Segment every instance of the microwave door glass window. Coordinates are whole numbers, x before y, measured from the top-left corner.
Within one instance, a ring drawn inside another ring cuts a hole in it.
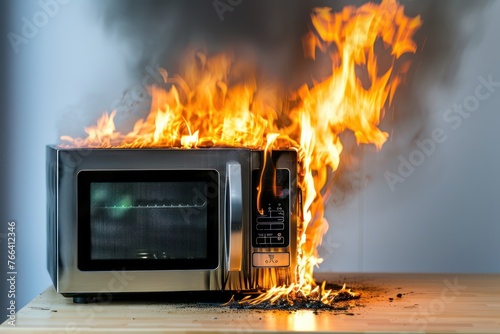
[[[207,258],[207,234],[208,206],[207,199],[203,195],[206,182],[92,182],[90,188],[90,260],[135,260],[139,259],[162,260],[194,260]]]

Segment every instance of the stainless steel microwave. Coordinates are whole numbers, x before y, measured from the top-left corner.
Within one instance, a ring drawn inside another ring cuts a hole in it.
[[[269,153],[261,150],[222,148],[194,149],[116,149],[66,148],[47,145],[47,196],[48,270],[57,291],[76,301],[101,294],[140,293],[182,291],[224,291],[264,289],[294,281],[297,253],[297,214],[298,210],[297,155],[294,150],[274,150]]]

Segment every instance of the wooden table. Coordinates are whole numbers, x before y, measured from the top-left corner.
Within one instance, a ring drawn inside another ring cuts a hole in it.
[[[233,309],[209,304],[185,304],[162,302],[115,302],[99,304],[73,304],[72,299],[61,297],[51,286],[18,312],[15,327],[9,326],[5,321],[0,327],[0,333],[125,333],[224,332],[306,331],[355,333],[360,332],[408,333],[417,332],[448,333],[500,333],[500,275],[411,274],[317,274],[318,281],[325,280],[332,283],[346,283],[354,290],[363,294],[359,300],[350,301],[347,310],[325,311],[300,310],[294,311]]]

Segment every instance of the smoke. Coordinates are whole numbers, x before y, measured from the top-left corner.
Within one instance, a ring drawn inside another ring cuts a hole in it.
[[[343,1],[237,0],[145,1],[123,0],[118,2],[110,1],[95,3],[106,31],[128,44],[126,57],[131,71],[139,82],[147,73],[146,67],[162,66],[172,73],[176,72],[186,50],[195,47],[210,53],[230,50],[235,52],[236,57],[251,57],[261,75],[281,84],[292,92],[305,82],[309,84],[331,69],[324,70],[329,61],[312,61],[304,58],[301,41],[303,34],[308,31],[311,8],[327,6],[338,12],[346,5],[360,6],[367,1]],[[453,85],[464,52],[480,40],[483,24],[482,18],[492,1],[486,0],[473,1],[441,0],[402,0],[407,17],[421,16],[423,24],[415,37],[418,47],[417,54],[405,57],[413,62],[404,84],[399,88],[392,105],[380,126],[391,135],[390,142],[385,145],[382,154],[371,147],[359,147],[350,133],[343,134],[344,149],[339,170],[332,176],[335,187],[329,195],[336,206],[341,204],[365,184],[365,180],[384,168],[382,160],[387,161],[408,149],[421,134],[429,128],[432,115],[424,108],[431,89],[446,89]],[[375,162],[375,166],[368,171],[362,167],[368,161]]]
[[[304,61],[300,56],[302,52],[301,38],[308,28],[309,15],[312,8],[326,6],[338,11],[348,5],[359,6],[368,1],[343,1],[235,0],[193,0],[188,2],[180,0],[159,1],[155,0],[140,1],[125,0],[118,2],[112,1],[96,2],[97,9],[100,13],[105,28],[129,44],[129,55],[131,70],[142,72],[148,64],[164,66],[170,68],[178,62],[183,51],[193,46],[204,47],[213,52],[230,49],[253,50],[263,56],[259,65],[268,68],[267,63],[278,66],[279,70],[275,71],[285,77],[301,75],[300,71],[294,71],[292,66]],[[402,0],[407,16],[421,16],[424,24],[417,35],[417,40],[421,50],[416,57],[425,66],[424,70],[435,77],[436,71],[441,72],[439,81],[448,82],[453,79],[453,74],[459,63],[461,53],[481,30],[475,29],[463,30],[463,22],[467,20],[481,24],[480,18],[491,0],[468,1],[446,0],[437,1],[427,0]]]
[[[112,33],[128,42],[131,54],[130,59],[131,70],[141,75],[147,65],[160,65],[171,71],[175,71],[184,51],[192,47],[200,48],[212,53],[220,51],[236,51],[241,56],[252,53],[259,65],[276,77],[286,78],[293,74],[292,68],[296,66],[297,56],[302,54],[300,39],[302,33],[306,32],[310,3],[303,1],[293,1],[237,0],[229,1],[223,0],[209,1],[205,0],[183,1],[140,1],[126,0],[118,2],[104,2],[98,5],[105,27]]]
[[[452,0],[432,1],[407,1],[406,6],[406,13],[410,16],[420,15],[424,23],[415,36],[418,47],[417,53],[412,58],[412,67],[407,81],[399,90],[394,104],[397,111],[394,115],[393,126],[407,123],[418,124],[421,131],[426,128],[426,112],[422,108],[422,103],[430,92],[430,87],[445,89],[453,86],[456,74],[461,64],[463,55],[468,48],[480,42],[484,23],[482,18],[490,1],[456,1]],[[412,141],[413,137],[404,136]]]

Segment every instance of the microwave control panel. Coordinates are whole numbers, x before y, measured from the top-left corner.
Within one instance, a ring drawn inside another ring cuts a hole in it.
[[[290,174],[288,169],[276,169],[275,173],[272,177],[262,178],[262,185],[258,185],[261,181],[261,170],[253,170],[253,205],[252,228],[252,246],[256,248],[285,248],[289,246],[290,240]],[[259,195],[259,187],[262,186],[261,194]],[[258,203],[260,200],[260,211]]]

